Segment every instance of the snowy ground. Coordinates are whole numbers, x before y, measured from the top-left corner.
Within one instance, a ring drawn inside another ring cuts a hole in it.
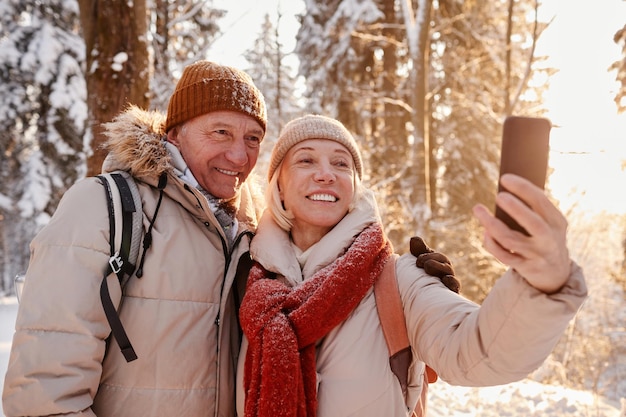
[[[475,388],[453,387],[443,382],[439,381],[432,385],[429,390],[428,417],[510,417],[514,416],[539,417],[626,417],[626,414],[620,412],[616,404],[610,405],[588,392],[572,390],[557,386],[544,385],[530,380],[525,380],[520,382],[503,386],[483,388]]]
[[[17,308],[17,302],[15,298],[0,298],[0,369],[2,377],[0,379],[0,388],[2,388],[4,384],[4,375],[6,371],[11,344]],[[1,409],[0,410],[0,416],[5,416]]]
[[[624,407],[624,412],[620,413],[618,404],[610,404],[588,392],[571,390],[556,386],[543,385],[529,380],[525,380],[518,383],[502,386],[486,388],[471,388],[453,387],[440,380],[430,386],[429,394],[428,417],[507,417],[514,416],[537,417],[626,417],[626,403]],[[5,298],[0,300],[0,369],[3,377],[6,369],[17,308],[16,298]],[[0,389],[3,385],[4,377],[0,381]]]

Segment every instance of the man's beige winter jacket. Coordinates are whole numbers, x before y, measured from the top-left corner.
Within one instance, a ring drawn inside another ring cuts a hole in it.
[[[3,395],[3,408],[7,416],[73,415],[124,417],[153,416],[209,416],[230,417],[234,415],[234,379],[239,343],[233,280],[240,257],[248,250],[252,231],[256,225],[256,212],[250,189],[243,187],[238,215],[239,231],[233,249],[228,251],[225,237],[204,196],[176,177],[161,129],[162,115],[131,108],[108,127],[111,153],[105,164],[105,171],[120,169],[129,171],[137,180],[143,205],[145,230],[154,214],[159,194],[156,187],[160,173],[167,173],[167,184],[152,233],[153,241],[146,255],[143,278],[131,277],[125,288],[119,315],[139,358],[127,364],[115,341],[106,342],[110,332],[99,295],[100,284],[110,255],[108,214],[103,186],[94,177],[81,180],[66,193],[49,224],[36,237],[31,244],[31,258],[18,314]],[[114,302],[120,301],[120,286],[113,274],[108,280]]]

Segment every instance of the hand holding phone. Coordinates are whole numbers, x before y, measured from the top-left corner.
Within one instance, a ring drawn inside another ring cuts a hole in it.
[[[548,119],[531,117],[509,116],[505,121],[503,126],[500,168],[500,177],[506,173],[512,173],[524,177],[539,187],[544,189],[547,171],[549,148],[549,138],[551,123]],[[496,206],[495,215],[512,229],[517,230],[527,235],[527,231],[521,226],[503,210]],[[504,189],[498,180],[498,193]]]

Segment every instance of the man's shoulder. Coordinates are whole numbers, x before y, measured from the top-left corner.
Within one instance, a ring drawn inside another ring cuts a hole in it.
[[[88,177],[79,180],[70,187],[64,194],[50,219],[38,234],[35,241],[44,245],[79,246],[93,248],[100,247],[107,248],[106,241],[108,237],[108,211],[103,186],[99,184],[97,178]]]
[[[74,200],[82,201],[86,195],[95,195],[98,191],[103,194],[103,187],[101,183],[101,180],[96,177],[89,177],[85,177],[78,180],[67,189],[62,198],[60,205],[67,201],[76,201]],[[104,197],[104,194],[101,195]]]
[[[98,178],[94,177],[86,177],[77,181],[65,192],[56,209],[53,217],[61,215],[68,216],[75,216],[75,221],[80,221],[80,219],[88,217],[93,220],[94,216],[98,218],[103,217],[107,211],[106,200],[103,187]]]

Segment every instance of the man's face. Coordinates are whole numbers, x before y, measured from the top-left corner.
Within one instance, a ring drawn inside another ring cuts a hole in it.
[[[168,141],[177,147],[192,173],[203,189],[219,199],[230,199],[236,196],[244,182],[256,164],[264,131],[261,125],[253,118],[240,112],[230,111],[215,111],[194,118],[168,131]]]

